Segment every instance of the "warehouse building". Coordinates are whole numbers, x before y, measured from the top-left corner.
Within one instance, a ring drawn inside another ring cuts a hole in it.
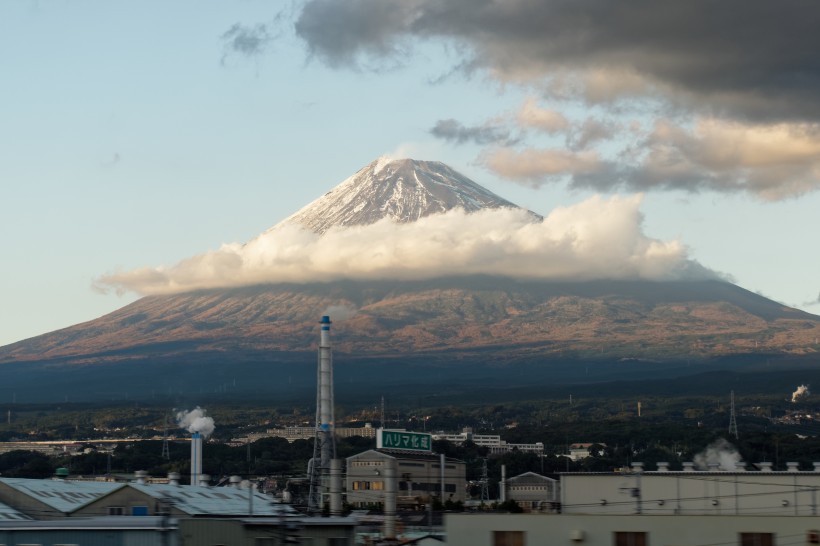
[[[387,460],[395,460],[398,498],[397,506],[406,508],[423,506],[434,498],[438,498],[442,501],[464,502],[466,495],[466,466],[464,462],[456,459],[446,458],[444,462],[443,483],[441,459],[439,455],[423,452],[386,449],[378,449],[367,451],[347,458],[347,474],[346,479],[347,503],[356,508],[367,508],[383,504],[385,492],[385,469]],[[442,498],[442,483],[444,494]]]

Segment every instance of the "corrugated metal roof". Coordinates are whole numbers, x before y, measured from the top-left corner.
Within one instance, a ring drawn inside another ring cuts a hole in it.
[[[0,522],[9,521],[13,521],[30,520],[30,517],[24,514],[19,512],[13,508],[0,502]]]
[[[0,482],[64,514],[68,514],[94,501],[100,497],[126,486],[126,484],[105,482],[53,480],[46,480],[15,478],[0,478]]]
[[[214,515],[219,516],[249,516],[249,502],[248,491],[229,487],[210,487],[179,485],[142,484],[132,483],[127,485],[158,500],[168,498],[173,503],[174,507],[192,516]],[[255,491],[253,495],[253,515],[266,516],[277,516],[289,513],[297,513],[292,507],[274,502],[273,498]]]

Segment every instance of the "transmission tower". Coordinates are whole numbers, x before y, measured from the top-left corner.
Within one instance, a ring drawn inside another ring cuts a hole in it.
[[[488,475],[487,459],[485,457],[483,460],[482,468],[481,487],[480,500],[482,504],[486,502],[489,503]]]
[[[739,436],[736,419],[735,405],[734,398],[734,391],[731,391],[730,398],[730,413],[729,436],[733,435],[737,440]]]
[[[168,438],[168,416],[166,413],[165,417],[163,439],[163,443],[161,457],[166,460],[170,460],[170,456]]]

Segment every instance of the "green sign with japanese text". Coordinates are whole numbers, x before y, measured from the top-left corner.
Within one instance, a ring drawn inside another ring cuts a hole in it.
[[[377,448],[401,449],[405,450],[431,452],[432,448],[432,438],[430,434],[411,432],[379,429],[377,437]]]

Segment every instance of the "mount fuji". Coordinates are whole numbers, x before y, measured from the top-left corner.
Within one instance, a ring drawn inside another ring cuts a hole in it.
[[[311,392],[315,378],[316,323],[323,314],[331,315],[339,387],[371,392],[375,386],[414,384],[423,390],[447,382],[515,382],[511,369],[527,369],[523,382],[616,379],[627,373],[624,362],[639,363],[627,369],[646,375],[669,372],[682,362],[713,362],[717,359],[762,360],[817,357],[820,317],[787,307],[714,277],[649,279],[635,277],[542,279],[530,276],[451,271],[446,274],[410,277],[337,278],[324,283],[310,278],[236,286],[183,289],[173,293],[155,293],[100,318],[0,348],[0,379],[5,387],[36,396],[62,398],[63,390],[84,398],[193,393],[235,389],[271,393]],[[318,241],[344,231],[387,223],[411,230],[420,223],[460,209],[467,216],[508,210],[536,226],[545,219],[496,195],[443,164],[430,161],[377,159],[318,199],[245,244],[301,229]]]

